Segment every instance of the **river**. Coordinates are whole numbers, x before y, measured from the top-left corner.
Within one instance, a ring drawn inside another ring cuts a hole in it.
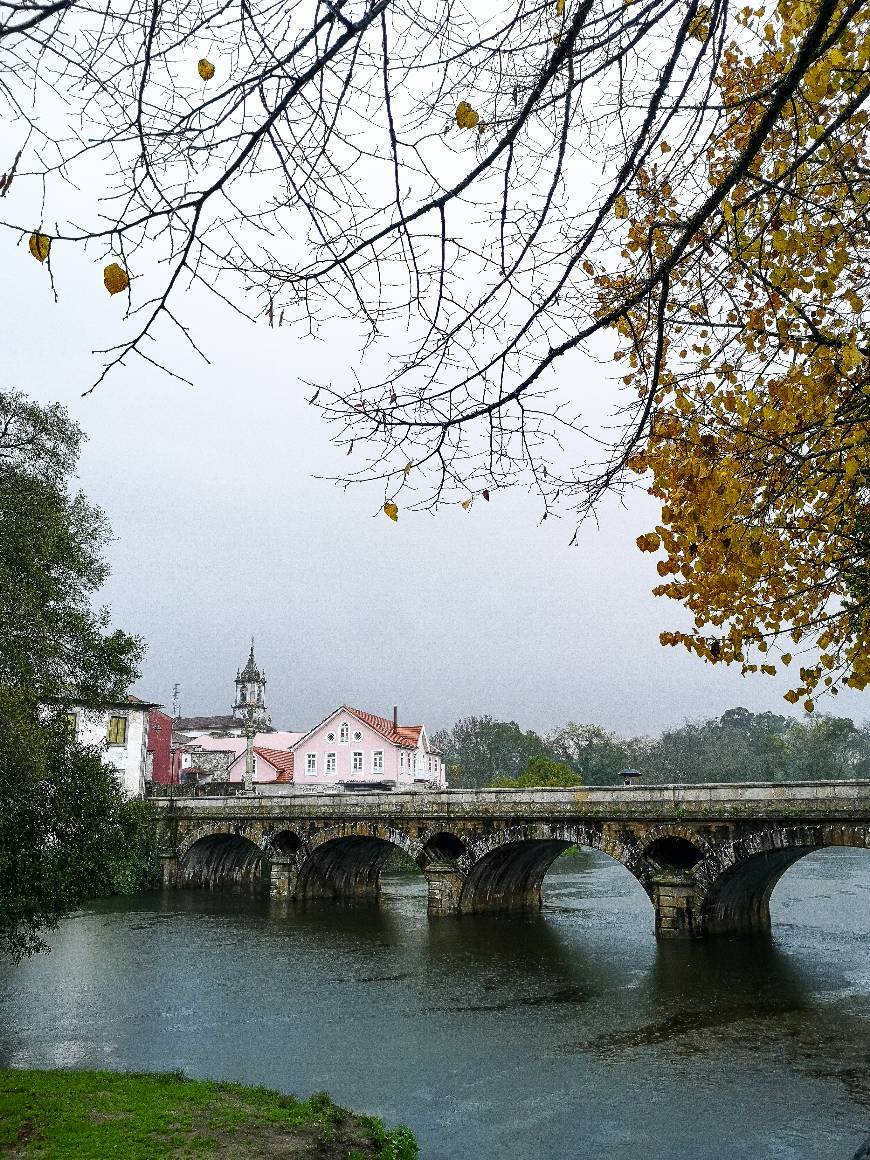
[[[188,1074],[257,1083],[303,1095],[325,1088],[341,1104],[411,1126],[421,1143],[421,1160],[683,1160],[849,1160],[870,1131],[870,851],[840,850],[811,855],[789,870],[772,896],[772,938],[655,944],[652,908],[632,876],[601,853],[585,854],[580,867],[561,859],[545,882],[545,909],[534,919],[468,917],[426,920],[424,881],[419,876],[386,878],[380,908],[322,906],[302,911],[228,894],[181,892],[102,901],[66,920],[51,937],[52,951],[0,974],[0,1062],[6,1066],[184,1069]]]

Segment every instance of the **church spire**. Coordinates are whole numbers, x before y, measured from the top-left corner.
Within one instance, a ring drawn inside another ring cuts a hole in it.
[[[248,707],[253,706],[254,719],[259,726],[271,727],[271,719],[266,709],[265,696],[266,676],[259,669],[256,662],[254,650],[254,639],[252,635],[249,656],[243,669],[237,671],[235,682],[236,694],[233,706],[233,717],[242,720],[247,719]]]

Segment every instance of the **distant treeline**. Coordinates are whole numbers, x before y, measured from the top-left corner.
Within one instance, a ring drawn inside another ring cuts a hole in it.
[[[620,770],[629,767],[640,770],[646,783],[820,780],[870,777],[870,723],[858,726],[849,718],[817,714],[800,721],[768,712],[756,714],[739,707],[726,711],[720,718],[685,723],[656,737],[623,738],[596,725],[569,723],[562,728],[543,735],[488,716],[463,718],[448,730],[436,731],[432,740],[444,755],[451,787],[478,787],[490,785],[570,784],[605,785],[615,783]]]

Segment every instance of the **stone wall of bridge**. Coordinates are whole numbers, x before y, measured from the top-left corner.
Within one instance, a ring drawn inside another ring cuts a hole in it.
[[[160,827],[164,886],[264,891],[289,899],[377,899],[383,865],[396,847],[413,859],[427,878],[429,911],[432,915],[525,911],[540,907],[543,878],[557,856],[572,845],[600,850],[622,864],[638,880],[652,903],[658,937],[698,937],[712,933],[757,930],[769,924],[769,896],[784,871],[807,852],[832,846],[870,847],[870,782],[839,782],[784,785],[633,787],[614,789],[443,791],[436,793],[324,794],[156,800],[151,804]]]

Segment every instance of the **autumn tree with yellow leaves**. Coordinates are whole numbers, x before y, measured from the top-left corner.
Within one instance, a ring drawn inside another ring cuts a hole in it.
[[[684,603],[695,616],[695,630],[662,633],[662,643],[685,646],[711,662],[739,662],[744,672],[773,673],[790,665],[795,678],[786,699],[812,710],[815,690],[864,689],[870,680],[870,334],[866,304],[870,301],[870,194],[866,98],[870,80],[870,12],[838,27],[800,83],[787,112],[669,273],[667,297],[660,317],[636,306],[617,323],[631,367],[624,378],[650,406],[650,430],[628,467],[646,476],[662,506],[661,524],[638,540],[641,550],[660,552],[658,593]],[[783,0],[758,34],[756,13],[745,9],[739,20],[747,34],[744,46],[730,42],[715,81],[728,117],[706,155],[709,185],[717,191],[767,112],[763,100],[745,101],[745,94],[769,91],[794,59],[816,6],[800,0]],[[686,213],[683,197],[653,166],[640,172],[631,194],[624,255],[631,278],[645,279],[651,243],[660,261],[673,258],[672,239]],[[624,293],[624,284],[601,278],[602,310]]]
[[[93,292],[116,295],[119,327],[95,382],[139,359],[185,378],[197,373],[160,358],[160,338],[174,328],[199,349],[184,312],[191,286],[267,325],[359,344],[344,380],[303,385],[353,463],[348,482],[379,482],[387,519],[410,509],[488,501],[499,488],[525,484],[539,497],[542,519],[562,511],[580,523],[608,492],[646,486],[662,503],[662,520],[639,544],[659,555],[660,592],[685,604],[696,628],[665,637],[712,661],[768,672],[793,664],[793,698],[811,705],[816,690],[867,684],[868,518],[867,117],[869,0],[785,0],[736,10],[722,0],[556,0],[469,5],[459,0],[294,0],[280,4],[118,4],[8,5],[0,14],[0,106],[9,161],[0,160],[0,211],[9,249],[39,262],[54,293],[65,293],[65,257],[77,246],[94,258]]]

